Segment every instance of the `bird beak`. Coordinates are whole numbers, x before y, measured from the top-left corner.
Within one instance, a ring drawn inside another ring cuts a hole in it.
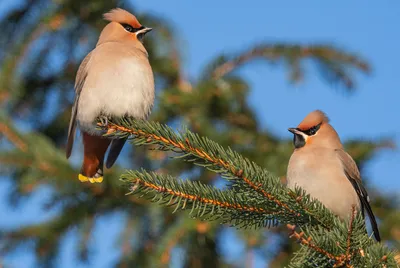
[[[298,128],[288,128],[288,131],[294,134],[301,134],[301,130],[300,132]]]
[[[151,29],[153,28],[149,28],[145,27],[144,28],[138,31],[137,34],[143,34],[143,35],[153,30]]]
[[[142,42],[143,42],[144,37],[146,34],[147,33],[153,30],[151,29],[153,28],[149,28],[142,26],[142,28],[138,31],[136,32],[136,36],[139,41]]]

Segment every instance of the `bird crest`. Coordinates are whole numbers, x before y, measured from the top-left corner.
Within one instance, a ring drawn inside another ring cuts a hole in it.
[[[327,123],[329,122],[329,118],[327,117],[325,113],[320,110],[316,110],[308,114],[298,126],[298,128],[302,130],[306,130],[311,128],[319,124]]]
[[[116,8],[111,10],[103,15],[104,19],[111,22],[117,22],[122,24],[123,23],[131,25],[134,28],[139,28],[142,26],[134,15],[123,9],[119,8]]]

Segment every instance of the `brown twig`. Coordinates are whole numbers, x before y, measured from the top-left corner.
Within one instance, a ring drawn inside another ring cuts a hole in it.
[[[294,237],[302,244],[326,256],[330,259],[335,261],[334,267],[341,267],[345,264],[347,268],[351,268],[355,267],[349,263],[353,255],[351,251],[351,238],[353,231],[353,225],[357,212],[355,206],[353,205],[347,236],[346,253],[338,256],[336,256],[317,246],[311,242],[312,238],[308,237],[306,240],[304,237],[304,232],[298,233],[295,230],[296,226],[294,225],[287,224],[287,228],[291,231],[290,238]]]
[[[336,263],[339,259],[340,261],[340,256],[336,256],[319,247],[310,241],[312,241],[312,237],[304,238],[304,232],[298,233],[295,230],[296,226],[295,225],[287,224],[286,226],[291,232],[289,236],[290,238],[294,237],[298,242],[324,255],[330,259],[335,261]]]
[[[13,132],[6,124],[2,123],[0,123],[0,133],[3,133],[6,138],[12,143],[20,150],[24,152],[26,152],[27,148],[27,145],[14,133]]]
[[[296,203],[301,206],[301,208],[305,211],[310,215],[313,216],[314,219],[319,222],[320,225],[329,231],[330,229],[327,225],[322,222],[316,217],[314,217],[314,213],[313,213],[305,206],[304,205],[301,201],[303,199],[302,196],[300,196],[296,197],[292,191],[289,191],[288,195],[290,195],[294,200],[295,198]]]
[[[352,254],[350,253],[351,241],[351,237],[353,230],[353,225],[357,211],[356,210],[355,205],[352,205],[352,211],[350,221],[347,238],[346,256],[346,260],[349,261],[351,258]]]
[[[165,248],[161,255],[161,260],[160,260],[163,265],[167,265],[170,260],[170,254],[173,248],[180,240],[186,233],[186,229],[181,229],[169,242]]]
[[[341,255],[339,259],[335,265],[335,267],[341,267],[345,264],[347,268],[353,268],[353,264],[352,266],[350,263],[351,258],[353,255],[350,249],[351,249],[351,236],[353,232],[353,225],[357,211],[354,205],[352,205],[352,210],[349,225],[347,236],[346,251],[345,255]]]

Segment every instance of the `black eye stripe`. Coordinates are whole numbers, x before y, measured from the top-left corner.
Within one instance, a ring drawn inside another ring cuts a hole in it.
[[[129,32],[134,33],[145,28],[144,26],[138,27],[140,28],[135,28],[129,24],[124,23],[120,23],[124,28],[125,30]]]
[[[315,135],[316,133],[319,129],[321,125],[321,123],[317,125],[312,127],[309,129],[302,131],[304,133],[309,136]]]

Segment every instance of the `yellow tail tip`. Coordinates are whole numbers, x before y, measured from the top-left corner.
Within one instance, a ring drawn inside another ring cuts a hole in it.
[[[81,174],[80,173],[78,177],[79,181],[84,182],[88,181],[89,180],[88,177],[85,176]]]
[[[89,181],[91,183],[101,183],[103,180],[103,176],[95,178],[96,177],[87,177],[81,174],[79,174],[78,178],[80,182],[85,182]]]
[[[95,178],[89,178],[89,181],[92,183],[102,183],[103,179],[103,176]]]

